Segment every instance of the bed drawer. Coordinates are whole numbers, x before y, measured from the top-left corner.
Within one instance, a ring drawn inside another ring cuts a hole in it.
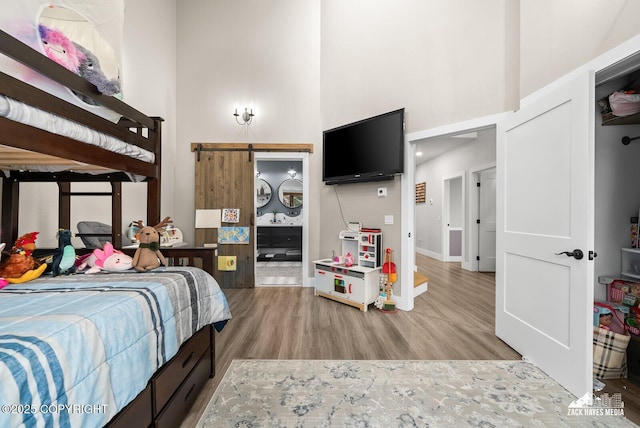
[[[107,428],[148,427],[152,425],[151,398],[151,388],[145,388],[136,398],[121,411],[107,424]]]
[[[157,414],[161,411],[179,386],[185,379],[201,358],[210,345],[210,327],[202,329],[198,332],[187,342],[182,346],[178,352],[160,371],[152,380],[152,387],[154,391],[154,413]]]
[[[179,427],[185,418],[200,392],[209,378],[211,367],[212,357],[210,352],[205,352],[195,367],[170,401],[169,405],[162,411],[156,420],[155,428],[172,428]]]

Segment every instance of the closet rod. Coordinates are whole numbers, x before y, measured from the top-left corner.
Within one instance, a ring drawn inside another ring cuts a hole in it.
[[[622,137],[622,141],[621,141],[623,145],[627,145],[631,143],[630,142],[635,140],[640,139],[640,136],[631,138],[627,136],[623,136],[625,137]]]

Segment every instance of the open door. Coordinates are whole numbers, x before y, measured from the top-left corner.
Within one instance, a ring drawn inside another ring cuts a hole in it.
[[[492,169],[479,172],[480,179],[479,196],[479,213],[478,236],[478,270],[481,272],[495,272],[496,248],[496,171],[493,167]]]
[[[594,75],[591,71],[582,75],[529,105],[497,125],[497,208],[496,333],[499,337],[577,396],[592,392],[592,319],[594,268],[591,253],[594,243]]]
[[[243,227],[249,233],[249,240],[241,243],[218,243],[217,256],[236,256],[235,270],[218,270],[216,262],[215,278],[222,288],[251,288],[255,286],[254,225],[254,157],[248,145],[232,144],[217,144],[212,143],[197,145],[195,159],[195,209],[239,209],[239,217],[232,222],[222,222],[222,227]],[[218,242],[218,229],[196,229],[196,245]]]

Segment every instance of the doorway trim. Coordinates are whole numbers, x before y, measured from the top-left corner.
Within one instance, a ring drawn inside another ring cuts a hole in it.
[[[402,176],[401,185],[402,195],[401,199],[402,213],[402,230],[401,243],[402,253],[401,278],[413,278],[413,272],[415,268],[415,199],[414,195],[415,189],[415,172],[416,168],[415,155],[415,145],[426,139],[470,132],[496,127],[497,124],[509,114],[505,112],[429,129],[405,134],[405,172]],[[406,279],[401,285],[402,296],[408,296],[398,308],[404,310],[413,310],[414,304],[413,283]]]
[[[303,182],[303,194],[302,215],[303,219],[302,242],[302,287],[312,287],[309,277],[309,216],[311,199],[308,197],[309,193],[309,153],[307,152],[259,152],[255,151],[255,161],[268,160],[276,160],[289,161],[293,160],[302,161],[304,178]],[[257,236],[257,221],[255,227],[255,236]],[[254,247],[254,254],[257,254],[257,249]],[[257,238],[253,244],[257,246]],[[256,193],[255,188],[253,193],[255,198]]]
[[[492,162],[487,164],[478,166],[470,169],[470,173],[468,178],[469,202],[467,224],[468,229],[469,261],[465,262],[463,259],[462,267],[467,270],[476,272],[479,271],[479,264],[477,258],[479,255],[478,245],[479,241],[478,235],[479,231],[479,227],[476,221],[480,217],[479,208],[479,191],[473,191],[477,188],[480,181],[480,173],[491,169],[496,168],[496,162]]]

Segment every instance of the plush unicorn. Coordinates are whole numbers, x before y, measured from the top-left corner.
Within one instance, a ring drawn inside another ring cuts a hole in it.
[[[120,251],[115,249],[111,243],[107,242],[102,249],[96,249],[90,254],[81,258],[78,270],[83,270],[88,266],[90,269],[83,273],[88,274],[93,274],[101,271],[118,272],[124,271],[132,268],[132,258]]]

